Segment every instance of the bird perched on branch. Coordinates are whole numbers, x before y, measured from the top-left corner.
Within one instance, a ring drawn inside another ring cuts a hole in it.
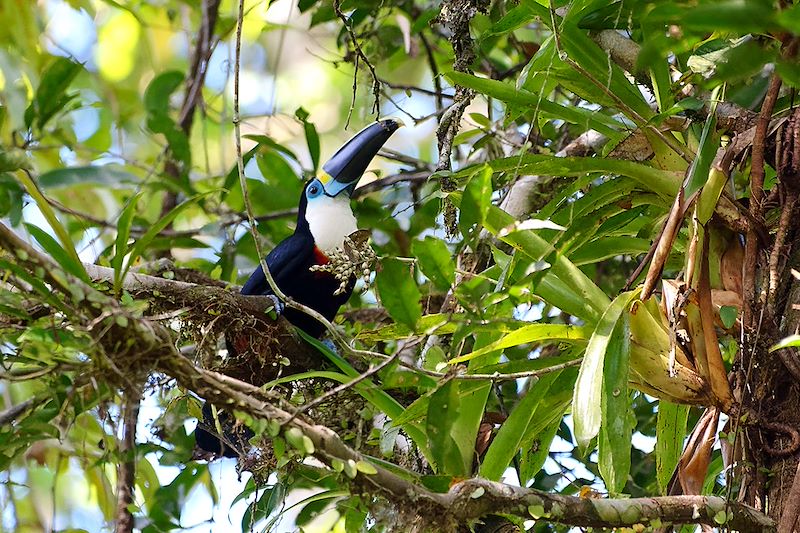
[[[345,268],[344,273],[331,267],[331,261],[341,256],[349,236],[357,231],[356,221],[350,205],[351,196],[360,178],[375,155],[400,125],[396,120],[387,119],[373,123],[355,135],[324,164],[320,173],[305,184],[300,198],[297,224],[294,233],[275,247],[265,258],[265,262],[276,285],[285,296],[318,312],[330,321],[352,293],[356,277],[352,268]],[[197,445],[203,450],[228,457],[236,457],[240,454],[218,438],[210,405],[206,403],[203,409],[204,421],[199,424],[195,433]],[[314,337],[319,337],[326,329],[318,320],[299,310],[292,308],[284,309],[284,305],[276,298],[276,311],[297,327]],[[275,296],[260,265],[241,288],[241,294]],[[224,432],[231,424],[230,420],[221,420]],[[229,343],[229,350],[237,351],[236,341]]]

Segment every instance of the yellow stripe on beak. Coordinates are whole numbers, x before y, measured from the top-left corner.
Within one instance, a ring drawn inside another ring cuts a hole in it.
[[[321,170],[317,176],[317,178],[323,186],[324,186],[331,182],[334,179],[326,172],[322,171]]]

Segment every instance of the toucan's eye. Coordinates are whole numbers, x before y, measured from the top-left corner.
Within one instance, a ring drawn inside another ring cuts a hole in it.
[[[322,191],[322,188],[320,184],[316,183],[312,183],[308,188],[307,190],[307,194],[309,198],[314,198],[320,195]]]

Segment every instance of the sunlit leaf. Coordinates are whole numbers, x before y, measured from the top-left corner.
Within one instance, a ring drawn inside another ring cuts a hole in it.
[[[604,366],[612,336],[622,315],[637,295],[639,291],[630,291],[621,294],[615,298],[603,314],[589,340],[574,391],[573,402],[573,413],[575,429],[575,437],[579,445],[585,447],[598,434],[602,418],[602,396],[604,373]]]
[[[455,280],[455,266],[453,262],[452,254],[443,240],[428,236],[423,240],[415,240],[412,244],[412,252],[417,258],[421,272],[432,281],[437,288],[443,291],[447,291]]]
[[[683,449],[683,443],[686,433],[689,406],[675,404],[664,400],[660,400],[658,406],[655,453],[656,457],[656,476],[661,493],[665,494],[669,482],[676,468]]]
[[[414,330],[422,314],[421,306],[419,301],[421,295],[412,274],[410,265],[396,259],[384,259],[381,264],[381,269],[377,275],[377,286],[382,303],[393,319],[402,324]]]

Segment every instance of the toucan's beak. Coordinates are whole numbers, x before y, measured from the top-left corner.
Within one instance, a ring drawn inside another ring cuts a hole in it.
[[[318,178],[323,185],[326,195],[334,197],[343,192],[351,195],[359,180],[376,154],[393,133],[401,126],[401,122],[391,119],[384,119],[370,125],[358,133],[339,149],[323,167]]]

